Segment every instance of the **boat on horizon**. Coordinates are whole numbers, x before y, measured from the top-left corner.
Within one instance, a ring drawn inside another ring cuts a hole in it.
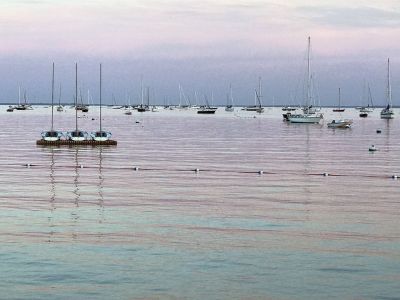
[[[234,110],[233,101],[232,90],[232,86],[230,83],[229,94],[227,96],[227,103],[225,107],[225,111],[228,112],[233,112]]]
[[[341,90],[339,87],[338,98],[338,107],[333,109],[332,111],[335,112],[344,112],[345,110],[345,109],[341,107]]]
[[[251,106],[247,106],[243,108],[242,109],[242,110],[255,112],[259,113],[263,113],[264,111],[264,107],[262,107],[262,105],[261,100],[262,96],[261,77],[259,77],[259,83],[258,92],[255,88],[255,104]]]
[[[390,77],[390,61],[388,57],[387,64],[387,86],[386,95],[387,105],[380,113],[381,118],[384,119],[390,119],[394,118],[394,112],[392,108],[392,97]]]

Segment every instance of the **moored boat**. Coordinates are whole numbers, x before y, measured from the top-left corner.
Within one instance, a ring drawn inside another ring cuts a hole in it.
[[[387,63],[388,63],[387,68],[387,91],[386,89],[387,106],[381,111],[380,115],[382,119],[392,119],[394,116],[394,112],[392,108],[392,94],[391,90],[390,73],[390,62],[389,57]]]
[[[340,120],[333,120],[327,124],[328,128],[350,128],[353,122],[352,120],[342,119]]]
[[[42,140],[52,142],[61,140],[61,138],[65,135],[60,131],[55,131],[54,128],[54,63],[53,61],[52,70],[52,89],[51,98],[52,102],[51,107],[51,128],[49,131],[45,131],[41,133]]]

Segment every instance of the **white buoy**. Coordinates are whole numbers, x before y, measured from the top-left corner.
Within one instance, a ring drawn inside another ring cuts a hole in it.
[[[26,167],[29,168],[31,167],[31,164],[27,163],[29,164],[26,164]]]
[[[139,167],[134,167],[134,169],[133,167],[134,171],[139,171]]]
[[[377,150],[377,148],[373,145],[372,145],[369,147],[369,151],[372,152],[378,151]]]
[[[193,171],[195,171],[195,173],[199,173],[201,171],[197,168]]]
[[[323,173],[323,176],[327,177],[328,175],[329,177],[329,173],[325,173],[327,172]]]
[[[397,180],[398,178],[398,176],[396,175],[392,175],[392,179]]]
[[[84,168],[82,164],[81,163],[80,167],[82,170]]]
[[[258,172],[259,176],[260,175],[264,174],[264,172],[265,171],[261,170],[259,171]]]

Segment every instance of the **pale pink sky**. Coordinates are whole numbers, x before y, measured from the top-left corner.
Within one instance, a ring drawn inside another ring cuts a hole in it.
[[[288,77],[292,80],[291,67],[295,64],[297,74],[303,61],[307,35],[312,35],[314,63],[323,86],[328,86],[328,81],[334,80],[334,87],[341,85],[340,74],[323,77],[324,73],[342,69],[341,73],[360,65],[369,65],[360,72],[369,73],[377,67],[384,69],[386,57],[391,57],[394,75],[399,74],[400,64],[400,1],[347,0],[277,1],[206,0],[202,1],[150,0],[143,1],[63,0],[1,0],[0,5],[0,57],[9,63],[16,59],[19,63],[34,60],[51,63],[52,59],[61,65],[84,60],[120,63],[157,61],[158,71],[166,73],[173,62],[196,61],[193,65],[187,64],[180,75],[179,68],[168,81],[173,88],[162,87],[160,91],[171,92],[183,77],[190,90],[196,81],[203,89],[208,87],[206,79],[213,76],[220,78],[222,73],[227,75],[222,84],[226,85],[228,81],[253,83],[253,79],[261,74],[266,82]],[[156,88],[162,77],[150,72],[146,76]],[[191,68],[198,68],[199,73],[189,81],[187,77]],[[243,85],[238,93],[244,99],[253,86],[249,86],[247,91]],[[289,96],[277,90],[272,93],[283,100]],[[132,75],[136,76],[148,70],[138,71],[132,63]],[[334,90],[327,92],[325,97],[330,102]],[[366,74],[360,74],[352,80],[359,81]],[[25,76],[16,81],[30,81]],[[354,70],[345,76],[352,78]],[[37,91],[38,98],[46,96]],[[48,70],[40,67],[40,73]],[[131,73],[128,67],[123,73]],[[241,72],[246,78],[238,78]],[[285,84],[270,84],[277,87]],[[277,76],[271,76],[272,69]],[[23,76],[16,72],[15,77]],[[116,90],[123,88],[115,85]],[[384,77],[383,73],[376,78]]]

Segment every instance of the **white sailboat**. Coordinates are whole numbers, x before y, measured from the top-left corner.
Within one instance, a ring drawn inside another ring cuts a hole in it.
[[[339,112],[340,114],[340,119],[334,119],[330,122],[327,124],[328,128],[340,128],[344,129],[346,128],[350,128],[353,122],[353,120],[347,119],[342,119],[341,112],[342,112],[346,109],[341,108],[340,104],[341,96],[341,92],[340,94],[341,89],[339,87],[339,104],[338,108],[334,109],[333,108],[333,112]]]
[[[49,131],[45,131],[41,133],[42,139],[46,141],[56,141],[60,140],[63,136],[63,133],[60,131],[55,131],[54,128],[54,63],[53,61],[52,70],[52,91],[51,96],[52,100],[51,111],[51,128]]]
[[[75,84],[75,110],[75,120],[76,126],[74,131],[71,131],[67,132],[67,138],[68,140],[77,141],[83,141],[88,140],[88,133],[84,131],[79,130],[78,127],[78,111],[77,106],[78,106],[77,102],[78,96],[78,77],[77,64],[76,62],[75,69],[75,73],[76,77]]]
[[[110,139],[112,134],[110,133],[112,132],[104,131],[102,128],[102,66],[100,63],[99,72],[99,80],[100,84],[99,91],[99,117],[100,121],[99,126],[99,131],[93,132],[91,134],[92,139],[96,141],[106,141]]]
[[[380,115],[382,119],[391,119],[394,117],[394,113],[392,107],[392,95],[391,91],[390,72],[390,61],[388,57],[387,74],[387,89],[386,93],[387,101],[387,106],[381,111]]]
[[[261,100],[262,96],[261,87],[261,77],[259,77],[259,86],[258,90],[259,91],[255,90],[255,105],[253,106],[248,106],[244,108],[243,109],[243,110],[248,111],[254,111],[259,113],[263,113],[264,112],[264,108],[262,106]]]
[[[230,90],[228,95],[227,96],[227,104],[225,108],[225,111],[229,112],[233,112],[234,110],[233,102],[232,89],[232,85],[230,85]]]
[[[62,105],[61,104],[61,85],[60,83],[59,92],[59,105],[57,106],[57,110],[58,112],[62,112],[64,109]]]
[[[338,103],[338,107],[333,109],[332,111],[335,112],[344,112],[345,110],[345,109],[341,107],[341,90],[339,87],[339,92]]]
[[[312,102],[311,83],[311,64],[310,60],[311,42],[310,37],[308,37],[308,44],[307,67],[307,89],[306,104],[304,108],[303,109],[303,114],[291,114],[287,117],[290,122],[293,123],[305,123],[312,124],[319,123],[322,118],[323,118],[323,114],[321,113],[315,113],[315,111],[312,111],[312,106],[310,106]]]

